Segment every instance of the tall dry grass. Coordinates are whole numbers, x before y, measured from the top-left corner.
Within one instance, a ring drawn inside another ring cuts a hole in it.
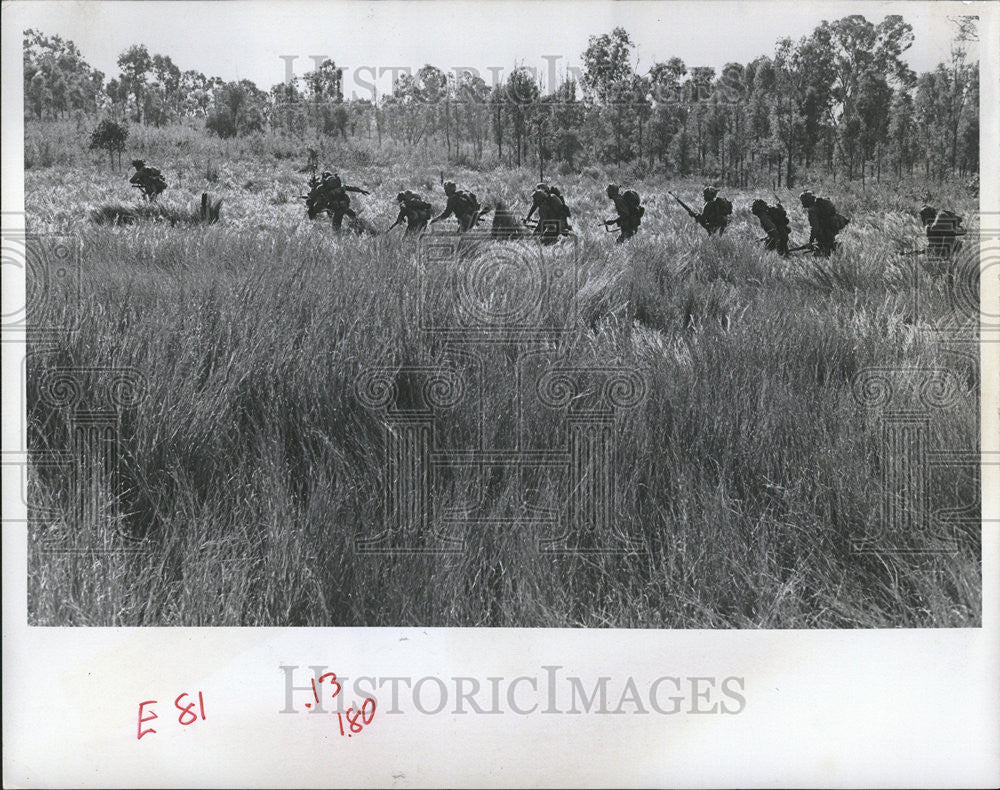
[[[852,377],[866,367],[951,368],[960,373],[961,391],[952,407],[934,414],[931,443],[937,450],[978,448],[977,382],[926,328],[948,314],[947,274],[895,253],[919,235],[912,205],[900,188],[827,192],[854,221],[842,235],[843,249],[829,260],[780,259],[761,250],[748,207],[756,192],[730,191],[737,215],[724,237],[707,238],[664,193],[668,187],[694,199],[699,183],[636,182],[648,208],[639,237],[620,247],[599,226],[609,209],[602,189],[614,171],[560,178],[579,236],[580,285],[557,284],[552,304],[578,303],[580,321],[567,313],[548,315],[565,331],[551,349],[552,359],[574,366],[621,366],[641,372],[649,387],[646,399],[616,423],[621,502],[615,528],[639,549],[622,555],[556,556],[536,550],[550,528],[528,516],[515,527],[448,526],[468,547],[462,556],[386,557],[356,554],[355,541],[375,533],[380,523],[383,425],[353,394],[358,371],[377,365],[443,365],[445,349],[417,328],[417,245],[400,237],[333,237],[327,223],[306,221],[300,201],[306,145],[277,135],[226,142],[205,140],[196,130],[179,128],[138,132],[136,148],[171,184],[162,199],[184,205],[203,190],[225,199],[224,219],[216,226],[184,228],[153,222],[125,227],[96,227],[87,217],[102,204],[130,199],[127,182],[69,144],[61,165],[26,172],[26,203],[31,229],[81,237],[83,294],[76,333],[62,333],[55,353],[28,359],[29,435],[34,449],[60,449],[67,443],[67,413],[45,405],[38,388],[47,366],[134,367],[147,377],[143,397],[120,416],[118,515],[89,530],[73,522],[67,478],[39,469],[31,496],[62,514],[33,524],[28,611],[36,624],[153,625],[433,625],[676,627],[779,627],[968,626],[980,623],[979,528],[957,527],[958,555],[858,555],[849,546],[880,520],[882,451],[878,415],[862,409],[851,395]],[[387,151],[325,151],[323,161],[374,193],[355,201],[363,216],[385,228],[395,216],[394,194],[416,188],[440,208],[440,161],[397,159]],[[438,420],[445,441],[468,439],[483,411],[487,446],[502,446],[516,429],[510,409],[518,394],[510,365],[524,346],[516,342],[483,351],[481,396],[461,402]],[[441,475],[448,505],[491,517],[525,516],[524,478],[492,468],[478,490],[458,471]],[[447,174],[487,199],[525,208],[534,179],[528,172],[451,170]],[[934,506],[978,501],[977,479],[970,468],[936,471]],[[525,415],[532,437],[557,436],[561,415],[540,409]],[[898,407],[918,407],[917,373],[898,373]],[[440,277],[429,301],[442,316],[455,308],[455,295]],[[915,264],[926,314],[912,314],[911,277]],[[909,550],[934,546],[932,534],[897,535]],[[441,267],[458,271],[491,252],[487,247]],[[542,480],[533,505],[560,506]],[[798,238],[804,221],[792,196],[785,196]],[[971,212],[969,200],[943,186],[952,207]],[[41,541],[55,539],[72,553],[41,552]],[[104,385],[99,372],[86,383],[89,398]],[[549,254],[571,264],[569,244]],[[139,553],[106,551],[139,543]]]

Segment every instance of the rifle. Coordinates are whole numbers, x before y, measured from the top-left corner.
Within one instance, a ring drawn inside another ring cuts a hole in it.
[[[685,210],[698,224],[707,230],[706,224],[700,214],[699,214],[694,211],[678,197],[673,192],[667,191]]]
[[[788,253],[803,251],[815,251],[817,247],[815,243],[807,243],[787,250]]]
[[[901,251],[898,253],[902,256],[921,255],[929,253],[927,249],[917,249],[919,250]]]

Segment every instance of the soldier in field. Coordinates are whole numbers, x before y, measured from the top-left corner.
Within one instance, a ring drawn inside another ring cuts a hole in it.
[[[810,229],[809,245],[815,243],[815,255],[828,256],[837,248],[836,235],[850,222],[847,218],[839,214],[830,200],[823,197],[816,197],[812,192],[807,190],[800,195],[800,202],[807,212]]]
[[[751,211],[758,219],[766,235],[764,241],[765,249],[777,251],[779,255],[784,256],[788,254],[788,242],[790,234],[790,223],[786,212],[780,201],[774,206],[769,206],[763,199],[757,199],[752,204]]]
[[[359,187],[344,185],[339,175],[324,171],[320,179],[310,178],[310,193],[306,197],[307,211],[309,218],[313,219],[321,213],[326,212],[331,218],[331,222],[334,229],[339,231],[342,227],[344,216],[348,216],[353,220],[357,220],[357,215],[350,206],[350,199],[347,193],[352,192],[367,195],[371,193]]]
[[[453,216],[458,220],[460,232],[466,232],[474,228],[481,217],[489,211],[489,209],[482,209],[475,194],[465,190],[458,190],[455,182],[444,182],[444,191],[447,197],[447,203],[443,213],[431,220],[432,224]]]
[[[717,188],[709,186],[704,188],[703,195],[705,202],[703,209],[700,215],[699,223],[705,228],[709,235],[717,232],[721,234],[727,228],[729,216],[732,212],[732,203],[725,198],[719,197]]]
[[[569,234],[568,218],[570,213],[560,192],[556,187],[550,187],[542,182],[535,187],[532,197],[532,205],[524,220],[526,224],[530,221],[533,214],[538,211],[538,220],[533,232],[546,244],[554,244],[560,236]]]
[[[147,200],[152,201],[167,188],[167,183],[159,170],[155,168],[146,166],[143,160],[137,159],[132,161],[132,167],[137,170],[129,180],[133,188],[138,188]]]
[[[924,205],[919,214],[922,223],[926,230],[926,235],[928,243],[927,254],[932,257],[941,258],[949,258],[960,248],[962,243],[960,237],[965,235],[966,231],[962,226],[963,218],[950,210],[939,210],[932,206]]]
[[[627,190],[622,192],[620,186],[611,183],[606,189],[606,195],[612,200],[618,217],[604,221],[606,226],[618,225],[620,233],[615,243],[622,243],[636,234],[645,210],[641,203],[638,193],[633,190]]]
[[[432,214],[432,208],[430,204],[423,200],[419,194],[407,190],[396,195],[399,208],[399,213],[395,222],[389,227],[387,232],[392,230],[397,226],[405,221],[407,225],[406,235],[417,234],[425,230]]]

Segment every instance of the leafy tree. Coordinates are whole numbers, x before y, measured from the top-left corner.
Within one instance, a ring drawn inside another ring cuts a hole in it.
[[[119,81],[125,93],[132,97],[134,104],[136,122],[142,122],[149,76],[153,62],[145,45],[133,45],[118,57],[117,64],[121,70],[121,76]]]
[[[109,119],[103,119],[91,133],[89,145],[90,150],[103,150],[108,152],[111,167],[114,168],[116,153],[118,161],[118,169],[121,170],[121,155],[125,148],[129,131],[127,125],[117,123]]]
[[[588,40],[588,46],[583,55],[585,70],[583,76],[584,95],[602,102],[612,100],[619,89],[620,84],[627,80],[632,73],[631,58],[634,45],[625,29],[617,26],[610,34],[591,36]]]
[[[263,130],[266,120],[264,112],[266,94],[259,90],[251,81],[245,79],[238,82],[228,82],[215,92],[214,104],[206,121],[206,128],[220,137],[227,138]]]
[[[71,111],[92,112],[96,110],[104,78],[103,73],[89,66],[74,43],[57,36],[46,36],[30,28],[25,33],[23,52],[23,70],[25,106],[36,118],[62,116]]]

